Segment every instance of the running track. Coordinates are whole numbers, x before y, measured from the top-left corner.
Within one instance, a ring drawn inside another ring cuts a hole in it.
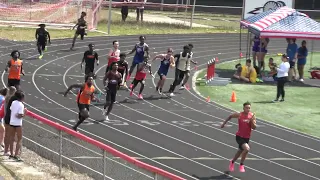
[[[238,165],[235,166],[235,171],[228,176],[224,174],[228,167],[229,160],[237,150],[234,134],[238,128],[235,120],[231,121],[228,127],[220,129],[221,122],[232,112],[214,103],[207,103],[191,89],[190,91],[179,91],[177,86],[177,96],[171,99],[155,94],[154,82],[158,81],[158,76],[154,81],[149,75],[144,92],[144,100],[137,100],[137,97],[129,97],[129,91],[120,90],[117,99],[120,103],[115,106],[110,117],[111,121],[97,124],[92,120],[102,120],[101,110],[102,106],[97,104],[90,109],[91,118],[89,122],[80,126],[80,132],[109,145],[133,157],[139,158],[143,161],[188,179],[200,179],[204,180],[217,179],[244,179],[248,180],[285,179],[296,180],[320,179],[320,175],[318,171],[320,167],[320,139],[316,138],[263,121],[258,119],[259,127],[253,133],[251,141],[251,151],[246,162],[246,173],[238,173]],[[111,37],[87,38],[83,41],[77,42],[75,51],[69,51],[71,39],[55,40],[42,60],[38,60],[34,42],[18,42],[0,41],[1,67],[5,67],[10,52],[14,49],[19,49],[24,60],[26,76],[23,77],[22,86],[27,94],[27,108],[47,118],[69,127],[74,124],[78,111],[76,107],[74,94],[70,93],[66,99],[61,94],[70,84],[83,82],[83,73],[80,68],[81,58],[89,43],[95,43],[100,57],[100,66],[96,67],[98,78],[95,82],[99,90],[103,89],[102,80],[106,62],[106,55],[114,39],[119,40],[122,52],[131,50],[133,46],[138,40],[138,36],[127,36],[123,37]],[[204,68],[207,61],[213,57],[219,57],[220,62],[235,59],[239,53],[239,35],[221,34],[212,35],[206,34],[192,35],[159,35],[147,36],[147,42],[151,48],[151,55],[166,52],[167,47],[172,47],[177,54],[186,43],[194,43],[194,57],[199,63],[198,68]],[[77,156],[77,151],[69,150],[69,158],[76,159],[81,163],[87,165],[96,163],[96,155],[90,154]],[[271,53],[284,52],[286,45],[285,40],[272,40],[268,48]],[[168,90],[168,86],[172,81],[173,71],[171,69],[164,90]],[[53,141],[47,140],[45,146],[52,149]],[[2,82],[6,84],[7,74],[2,73]],[[38,137],[27,136],[37,142],[42,140]],[[157,69],[159,61],[153,64],[153,72]],[[36,134],[38,130],[33,126],[32,132]],[[131,63],[132,57],[126,58]],[[243,42],[242,48],[246,47]],[[191,77],[189,83],[191,88]],[[26,135],[28,130],[24,129]],[[93,150],[100,153],[98,149]]]

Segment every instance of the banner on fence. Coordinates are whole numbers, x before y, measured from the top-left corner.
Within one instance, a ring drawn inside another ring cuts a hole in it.
[[[294,8],[295,0],[283,0],[279,1],[275,0],[276,1],[268,0],[244,0],[243,3],[243,8],[242,19],[245,19],[251,16],[267,11],[273,9],[277,9],[277,8],[286,6],[292,8]]]

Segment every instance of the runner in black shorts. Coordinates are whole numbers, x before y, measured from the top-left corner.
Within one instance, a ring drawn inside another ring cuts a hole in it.
[[[125,87],[126,88],[127,88],[126,81],[126,76],[128,73],[128,62],[124,59],[126,59],[126,55],[125,53],[121,53],[120,56],[120,60],[116,63],[118,63],[118,72],[122,75],[122,79],[121,86]]]
[[[122,81],[121,79],[122,75],[117,71],[118,67],[118,66],[117,62],[113,62],[111,65],[112,69],[106,73],[104,78],[103,81],[103,85],[104,85],[107,92],[106,98],[106,102],[104,106],[103,113],[104,117],[105,115],[105,120],[108,121],[109,119],[108,117],[113,107],[114,102],[116,101],[116,97],[117,91],[119,88],[120,84]],[[107,106],[108,108],[107,113],[106,110]]]
[[[78,118],[79,118],[78,122],[73,126],[73,128],[76,132],[77,131],[77,127],[88,118],[89,118],[89,105],[91,104],[91,100],[95,100],[94,94],[95,90],[95,88],[93,85],[93,77],[91,76],[87,76],[86,79],[85,83],[79,84],[74,84],[68,87],[68,88],[64,94],[65,98],[66,97],[69,91],[74,88],[79,88],[80,90],[77,96],[77,102],[79,110]]]
[[[94,44],[90,44],[88,45],[89,49],[84,54],[81,65],[81,70],[84,62],[85,62],[85,79],[89,74],[93,74],[94,80],[96,77],[96,75],[94,73],[94,63],[96,62],[98,67],[99,64],[98,55],[96,51],[94,51]]]
[[[84,18],[86,17],[86,12],[82,12],[81,15],[81,16],[78,20],[77,24],[72,28],[74,29],[77,25],[77,29],[74,36],[71,48],[70,49],[72,50],[74,48],[75,42],[78,36],[80,35],[82,41],[84,39],[84,35],[86,35],[85,28],[87,28],[87,23]]]
[[[45,28],[46,25],[44,24],[39,24],[40,28],[37,29],[35,35],[35,37],[37,41],[37,46],[39,54],[40,54],[39,59],[42,59],[43,55],[43,53],[46,49],[48,39],[49,40],[49,44],[51,44],[50,34],[49,33]]]

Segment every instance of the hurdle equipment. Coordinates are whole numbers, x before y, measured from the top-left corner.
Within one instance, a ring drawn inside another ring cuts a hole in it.
[[[207,62],[207,69],[206,80],[205,84],[207,85],[214,86],[224,86],[230,83],[231,82],[230,78],[226,78],[216,77],[217,75],[215,73],[215,66],[218,58],[213,58]]]

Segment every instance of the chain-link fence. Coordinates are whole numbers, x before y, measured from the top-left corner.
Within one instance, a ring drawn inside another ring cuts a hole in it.
[[[180,180],[184,179],[174,175],[131,158],[104,144],[51,121],[37,115],[31,112],[28,112],[28,117],[24,124],[24,136],[23,145],[43,157],[51,161],[59,166],[59,174],[62,175],[62,167],[67,167],[72,170],[84,173],[96,179],[137,180],[148,180],[152,179],[163,180]]]

